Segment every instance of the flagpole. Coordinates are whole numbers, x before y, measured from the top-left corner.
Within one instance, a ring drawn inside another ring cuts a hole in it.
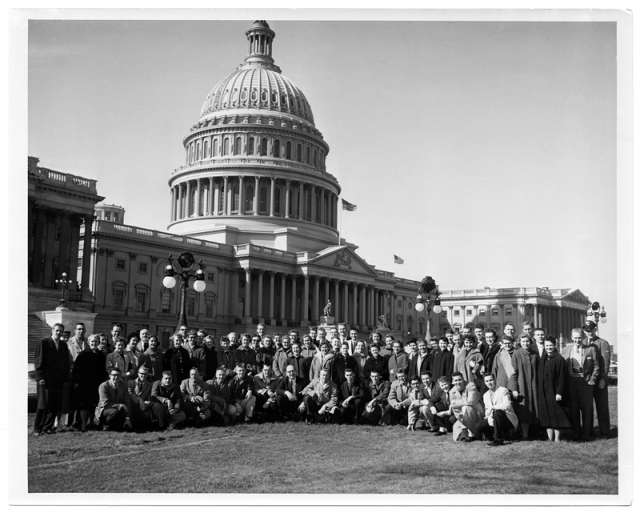
[[[343,207],[342,200],[341,196],[339,197],[338,206],[338,245],[340,245],[341,232],[342,220],[343,212],[342,214]]]

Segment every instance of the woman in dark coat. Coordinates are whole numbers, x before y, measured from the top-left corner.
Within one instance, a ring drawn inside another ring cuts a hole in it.
[[[72,385],[70,401],[71,401],[71,408],[79,411],[81,422],[81,432],[87,431],[87,422],[99,401],[98,389],[101,384],[106,381],[107,375],[105,370],[106,366],[106,357],[103,351],[98,348],[99,342],[99,335],[95,334],[89,337],[87,342],[88,348],[80,352],[75,360],[72,372],[71,385]]]
[[[568,415],[565,411],[569,395],[568,371],[564,358],[557,352],[555,336],[547,336],[544,343],[545,352],[540,361],[538,371],[538,400],[539,410],[538,414],[541,426],[547,428],[547,433],[550,441],[559,441],[560,429],[572,427]]]
[[[512,365],[514,369],[514,373],[509,380],[508,387],[511,391],[514,399],[513,404],[514,410],[517,416],[522,430],[523,440],[529,440],[528,435],[529,425],[534,424],[539,424],[538,415],[538,370],[540,358],[535,349],[532,348],[532,338],[528,335],[522,335],[520,338],[520,348],[514,351],[512,358]]]
[[[172,373],[174,383],[179,387],[182,381],[189,378],[189,375],[191,367],[191,360],[188,351],[182,347],[183,337],[177,334],[173,336],[173,347],[169,348],[164,354],[163,361],[164,370]]]

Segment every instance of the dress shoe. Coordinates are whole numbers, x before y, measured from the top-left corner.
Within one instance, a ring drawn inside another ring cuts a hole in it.
[[[442,436],[446,435],[446,432],[443,432],[438,430],[438,431],[434,433],[434,436]]]
[[[33,434],[35,436],[39,436],[43,434],[43,432],[41,431],[34,431]]]
[[[54,429],[48,429],[43,432],[46,434],[51,435],[56,434],[56,430]]]
[[[490,446],[499,446],[504,445],[504,441],[500,439],[494,439],[487,444]]]

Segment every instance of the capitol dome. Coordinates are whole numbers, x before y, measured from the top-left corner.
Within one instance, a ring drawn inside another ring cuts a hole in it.
[[[290,251],[300,251],[325,247],[338,241],[337,216],[340,187],[336,178],[327,171],[325,160],[330,148],[316,127],[310,105],[302,91],[283,75],[272,57],[272,45],[275,34],[265,21],[256,21],[245,33],[249,43],[248,54],[243,64],[213,87],[202,106],[199,119],[184,139],[185,164],[174,170],[169,181],[172,196],[170,231],[226,244],[241,244],[248,243]]]

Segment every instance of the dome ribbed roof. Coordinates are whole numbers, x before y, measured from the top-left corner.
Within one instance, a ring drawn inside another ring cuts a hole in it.
[[[267,110],[299,117],[314,125],[314,120],[311,108],[303,92],[279,72],[257,64],[246,64],[219,82],[207,96],[201,111],[200,120],[211,117],[217,113],[227,112],[232,115],[237,111],[251,109]],[[270,65],[269,68],[277,68]]]

